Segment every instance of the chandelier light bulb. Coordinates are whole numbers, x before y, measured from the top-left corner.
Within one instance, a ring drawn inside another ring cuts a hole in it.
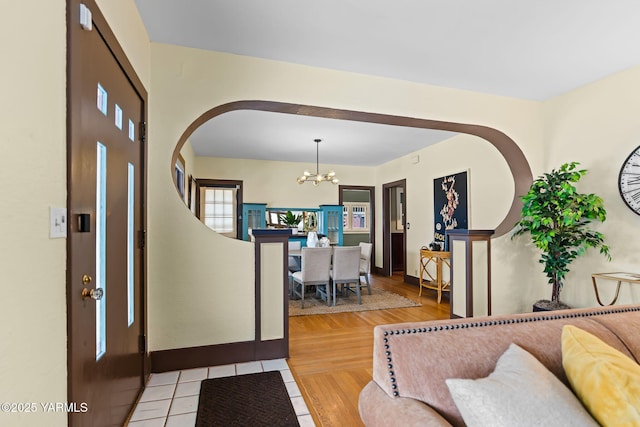
[[[304,171],[302,176],[297,178],[297,182],[300,184],[307,182],[313,182],[314,186],[317,186],[320,182],[324,181],[328,181],[334,184],[337,184],[339,180],[334,176],[336,175],[334,171],[330,171],[329,173],[325,174],[320,174],[319,169],[319,144],[321,141],[321,139],[314,139],[314,142],[316,142],[316,170],[315,174],[313,174],[307,170]]]

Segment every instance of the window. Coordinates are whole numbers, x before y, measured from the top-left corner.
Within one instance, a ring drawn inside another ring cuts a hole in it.
[[[369,224],[370,220],[369,215],[369,203],[355,202],[343,202],[343,229],[344,233],[368,233],[370,228]]]
[[[242,218],[242,181],[234,180],[206,179],[190,177],[194,187],[194,195],[195,199],[193,205],[195,214],[198,219],[207,226],[218,233],[231,238],[242,239],[243,226],[246,227]]]
[[[236,188],[230,188],[202,187],[200,199],[200,218],[203,223],[218,233],[231,237],[236,237],[237,231],[236,216],[237,218],[236,205]]]

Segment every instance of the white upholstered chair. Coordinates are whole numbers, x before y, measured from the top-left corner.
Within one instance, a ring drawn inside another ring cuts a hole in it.
[[[293,294],[301,297],[301,308],[304,308],[304,303],[305,291],[307,286],[316,286],[316,293],[319,287],[324,286],[326,291],[327,304],[330,305],[330,272],[332,248],[315,248],[303,247],[301,250],[301,270],[291,274],[293,289]]]
[[[337,287],[339,284],[343,293],[356,292],[359,304],[361,304],[360,285],[360,255],[361,251],[359,247],[353,247],[335,247],[333,254],[333,263],[331,272],[331,276],[333,289],[333,306],[336,302]],[[352,284],[355,289],[350,289]]]
[[[293,256],[289,255],[288,264],[288,268],[290,272],[300,271],[300,256]],[[297,251],[301,250],[301,241],[288,241],[288,252]]]
[[[371,295],[371,290],[370,285],[369,278],[371,267],[371,260],[373,247],[373,243],[361,242],[360,241],[359,246],[361,251],[360,258],[360,277],[364,278],[368,291],[369,295]]]

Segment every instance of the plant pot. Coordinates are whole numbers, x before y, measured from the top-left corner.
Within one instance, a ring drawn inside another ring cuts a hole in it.
[[[561,302],[552,302],[549,300],[538,300],[533,305],[533,312],[550,311],[570,309],[571,307]]]

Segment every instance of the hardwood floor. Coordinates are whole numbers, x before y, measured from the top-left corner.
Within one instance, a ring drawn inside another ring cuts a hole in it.
[[[290,357],[288,363],[316,424],[323,427],[363,426],[358,411],[358,397],[361,390],[372,378],[373,326],[380,324],[442,319],[449,318],[449,304],[446,299],[438,306],[434,291],[423,290],[422,299],[418,298],[418,287],[404,283],[401,275],[385,277],[371,275],[371,285],[397,293],[422,304],[418,307],[322,315],[297,316],[289,318]]]

